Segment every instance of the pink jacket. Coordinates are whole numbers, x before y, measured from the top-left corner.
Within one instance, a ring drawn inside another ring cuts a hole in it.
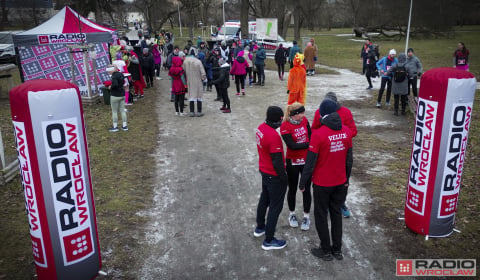
[[[229,74],[241,76],[242,75],[246,75],[247,71],[248,66],[249,67],[248,63],[243,56],[238,56],[237,59],[236,58],[233,62],[233,64]]]

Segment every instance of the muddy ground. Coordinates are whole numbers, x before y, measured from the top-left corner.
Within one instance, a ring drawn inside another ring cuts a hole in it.
[[[288,245],[284,250],[266,251],[261,249],[262,238],[255,238],[252,233],[255,226],[255,212],[261,188],[255,137],[255,128],[264,121],[266,108],[270,105],[286,106],[286,81],[279,81],[275,72],[268,71],[265,87],[256,86],[246,89],[246,96],[236,97],[234,83],[229,89],[232,106],[232,114],[223,114],[219,109],[222,103],[213,101],[216,96],[214,92],[205,92],[204,112],[206,116],[193,118],[176,116],[168,93],[170,84],[163,72],[161,81],[156,81],[158,98],[157,110],[160,134],[158,138],[158,147],[155,152],[157,177],[150,209],[137,215],[149,220],[147,228],[138,228],[133,238],[139,242],[142,249],[138,252],[137,261],[128,268],[129,272],[109,269],[108,262],[104,264],[103,270],[108,273],[107,279],[121,279],[126,275],[138,270],[137,279],[388,279],[395,277],[395,256],[388,250],[389,232],[373,220],[367,218],[372,209],[372,201],[368,189],[368,183],[371,177],[390,177],[383,165],[385,161],[392,160],[395,156],[385,154],[380,150],[363,150],[362,137],[369,135],[369,140],[377,138],[395,145],[408,145],[411,134],[406,117],[393,116],[391,109],[375,109],[373,98],[377,91],[365,91],[366,83],[364,76],[349,71],[337,69],[341,75],[319,75],[308,78],[308,94],[305,114],[311,122],[315,111],[328,90],[336,92],[340,102],[351,109],[360,132],[354,140],[354,171],[351,180],[347,202],[352,212],[352,217],[344,220],[343,252],[346,258],[342,261],[325,262],[310,255],[310,249],[319,245],[319,239],[312,221],[311,229],[306,232],[288,227],[288,208],[285,202],[277,227],[276,237],[287,239]],[[297,197],[297,215],[302,216],[302,203],[300,193]]]

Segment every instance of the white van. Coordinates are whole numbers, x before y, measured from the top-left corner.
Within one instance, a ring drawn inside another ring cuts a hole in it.
[[[0,33],[0,64],[8,63],[12,63],[16,64],[17,62],[17,55],[16,55],[12,36],[17,33],[21,32],[23,31],[3,31],[1,32]]]
[[[240,21],[236,20],[229,20],[219,27],[211,26],[211,41],[230,41],[237,38],[240,39],[242,38],[241,25]],[[248,38],[252,39],[255,34],[256,26],[256,21],[249,21],[248,28]]]

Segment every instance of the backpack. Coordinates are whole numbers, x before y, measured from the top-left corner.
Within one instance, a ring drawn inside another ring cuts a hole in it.
[[[404,65],[400,66],[397,66],[394,72],[394,81],[397,82],[402,82],[406,79],[407,75],[406,69]]]

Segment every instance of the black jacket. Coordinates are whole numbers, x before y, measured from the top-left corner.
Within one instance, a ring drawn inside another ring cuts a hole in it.
[[[116,71],[112,74],[111,78],[112,84],[110,89],[111,93],[111,96],[120,97],[125,96],[125,92],[123,86],[125,81],[124,76],[121,72]]]
[[[226,63],[220,67],[218,73],[218,78],[214,73],[214,79],[210,82],[213,84],[217,85],[217,87],[222,88],[228,88],[230,85],[230,73],[229,75],[230,70],[230,66]]]
[[[288,56],[287,50],[286,49],[282,47],[283,48],[278,48],[275,53],[274,59],[276,64],[285,64]]]
[[[149,70],[153,70],[155,65],[153,55],[150,53],[149,52],[147,56],[143,55],[142,55],[141,59],[141,63],[142,69]]]

